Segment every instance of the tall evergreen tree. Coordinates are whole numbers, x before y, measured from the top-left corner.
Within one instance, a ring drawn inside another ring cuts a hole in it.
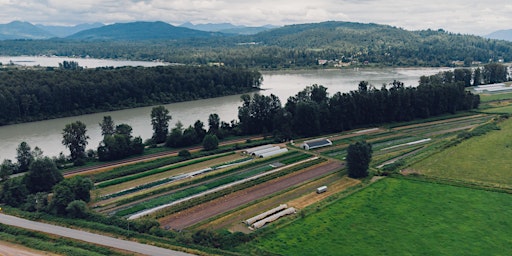
[[[152,123],[154,133],[153,134],[153,139],[155,143],[161,143],[166,141],[167,135],[169,132],[169,122],[172,118],[167,109],[163,106],[158,106],[153,108],[152,107],[151,116],[151,125]]]
[[[16,158],[18,162],[18,172],[24,172],[28,171],[29,165],[33,162],[34,158],[32,154],[30,146],[26,142],[22,141],[19,145],[17,149],[17,154]]]

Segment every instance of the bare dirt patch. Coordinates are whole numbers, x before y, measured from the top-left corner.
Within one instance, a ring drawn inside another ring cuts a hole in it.
[[[58,254],[54,254],[47,252],[40,251],[28,248],[20,245],[9,243],[2,241],[0,241],[0,255],[5,256],[43,256],[41,255],[50,256],[55,256]]]
[[[179,230],[189,227],[195,224],[220,214],[256,200],[260,199],[293,186],[295,186],[309,180],[340,170],[344,165],[342,162],[331,161],[324,164],[310,168],[281,177],[252,187],[241,191],[236,192],[180,212],[160,219],[161,226]]]

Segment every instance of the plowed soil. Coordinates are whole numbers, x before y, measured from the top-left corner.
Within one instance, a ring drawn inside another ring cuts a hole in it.
[[[248,203],[270,195],[296,185],[300,184],[304,182],[339,170],[344,167],[344,163],[332,161],[327,162],[327,163],[310,168],[251,187],[202,204],[175,214],[160,219],[161,226],[165,227],[169,227],[176,230],[181,230],[188,227],[205,220]]]

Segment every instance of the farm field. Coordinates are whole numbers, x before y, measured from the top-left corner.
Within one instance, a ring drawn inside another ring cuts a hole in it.
[[[482,182],[494,184],[502,186],[512,187],[512,148],[512,120],[508,119],[503,121],[499,124],[500,130],[494,130],[482,136],[474,137],[429,158],[421,161],[411,166],[411,170],[430,176],[435,176],[453,179],[458,179],[475,182]]]
[[[379,168],[406,156],[421,154],[433,147],[439,147],[446,142],[446,139],[452,137],[462,131],[467,131],[485,123],[492,119],[494,115],[477,114],[469,115],[421,123],[407,124],[390,128],[378,128],[363,130],[368,132],[351,132],[347,134],[334,136],[330,136],[333,146],[311,150],[322,155],[340,160],[344,160],[346,154],[346,150],[349,145],[357,141],[364,140],[372,144],[373,154],[373,160],[371,165]]]
[[[286,204],[299,210],[318,202],[333,194],[338,193],[356,185],[361,184],[359,180],[349,178],[338,173],[334,173],[313,181],[302,184],[282,193],[264,199],[248,206],[244,206],[230,213],[217,218],[211,219],[194,228],[199,229],[212,229],[217,230],[222,229],[226,229],[232,232],[237,231],[246,233],[251,232],[247,225],[241,222],[267,209],[270,209],[282,204]],[[328,191],[321,194],[316,194],[316,188],[324,185],[328,185]]]
[[[238,191],[217,199],[209,201],[191,208],[159,219],[162,226],[167,226],[179,230],[183,229],[210,218],[254,201],[271,195],[278,192],[324,175],[339,171],[344,165],[338,162],[328,162],[324,164],[320,164],[307,168],[302,171],[298,171],[251,187],[244,190]]]
[[[252,255],[276,254],[283,255],[510,255],[512,251],[510,246],[512,234],[512,195],[507,194],[404,179],[386,178],[345,198],[334,202],[321,210],[294,221],[277,229],[264,230],[258,238],[238,248],[239,252]]]

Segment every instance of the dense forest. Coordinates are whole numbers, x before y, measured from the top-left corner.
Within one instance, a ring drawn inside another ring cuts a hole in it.
[[[512,42],[487,39],[478,36],[455,34],[440,30],[410,31],[386,25],[368,24],[332,21],[319,23],[292,25],[261,32],[255,35],[214,37],[201,39],[159,40],[128,40],[86,41],[59,39],[43,40],[12,40],[0,41],[0,55],[48,55],[93,57],[98,58],[120,58],[138,60],[162,60],[173,63],[200,65],[216,62],[220,62],[227,66],[266,69],[319,67],[318,60],[326,60],[336,64],[395,66],[454,66],[453,61],[460,61],[469,66],[474,61],[484,63],[501,60],[507,62],[512,60]]]
[[[259,89],[262,77],[259,72],[245,69],[222,67],[161,66],[152,68],[134,67],[86,69],[25,70],[7,69],[0,71],[0,126],[11,123],[37,120],[88,113],[106,111],[117,109],[193,100],[244,93]]]

